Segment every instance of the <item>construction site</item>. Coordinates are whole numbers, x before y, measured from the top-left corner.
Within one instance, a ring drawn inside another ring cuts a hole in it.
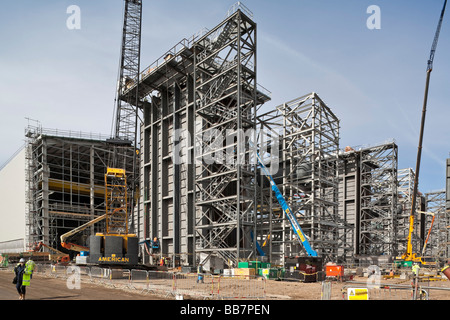
[[[184,39],[172,39],[176,44],[148,66],[141,67],[142,0],[125,0],[119,83],[117,87],[113,136],[51,129],[29,124],[25,129],[26,144],[16,161],[23,161],[25,175],[24,212],[25,239],[0,242],[3,266],[14,265],[22,258],[31,259],[38,265],[37,274],[56,277],[71,266],[78,266],[87,280],[100,279],[104,283],[156,293],[192,296],[200,278],[211,285],[197,295],[203,298],[282,299],[325,299],[342,299],[341,294],[326,289],[326,281],[335,281],[342,292],[367,280],[375,269],[379,280],[393,281],[388,296],[377,292],[376,299],[408,299],[428,296],[433,298],[428,290],[442,288],[436,299],[449,299],[450,219],[450,158],[446,163],[445,189],[438,191],[418,190],[422,143],[420,138],[416,168],[399,168],[399,147],[395,140],[387,138],[382,143],[360,147],[340,145],[340,115],[315,92],[298,92],[271,108],[271,92],[257,82],[257,26],[250,9],[240,2],[232,6],[224,19],[215,26]],[[446,0],[440,18],[426,76],[428,80],[446,5]],[[300,284],[306,286],[313,296],[285,293]],[[163,279],[178,285],[163,290]],[[421,272],[414,277],[411,267],[420,264]],[[251,279],[253,284],[245,292],[243,282]],[[393,295],[396,289],[406,295]],[[220,290],[214,287],[219,278]]]

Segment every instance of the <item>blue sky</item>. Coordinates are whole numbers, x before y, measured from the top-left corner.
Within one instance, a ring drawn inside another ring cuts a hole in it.
[[[341,148],[347,146],[374,145],[394,138],[399,146],[399,168],[415,168],[422,105],[427,63],[443,0],[418,1],[396,0],[311,0],[285,1],[248,0],[242,2],[253,12],[258,28],[258,82],[272,92],[272,100],[263,107],[264,111],[313,91],[318,93],[341,120]],[[28,123],[27,118],[39,120],[43,127],[97,133],[110,134],[111,130],[121,41],[123,0],[40,0],[18,0],[2,4],[0,15],[0,38],[2,45],[0,51],[0,106],[2,113],[0,120],[1,165],[24,143],[24,130]],[[224,18],[228,9],[235,1],[213,0],[144,0],[141,62],[142,70],[183,38],[187,38],[205,27],[212,28]],[[447,8],[435,58],[430,87],[419,187],[422,192],[443,189],[445,185],[445,159],[450,157],[449,101],[450,95],[450,9]],[[370,5],[379,5],[381,12],[381,30],[369,30],[365,24],[370,15],[366,11]],[[81,8],[81,29],[69,30],[65,23],[70,16],[66,11],[71,4]]]

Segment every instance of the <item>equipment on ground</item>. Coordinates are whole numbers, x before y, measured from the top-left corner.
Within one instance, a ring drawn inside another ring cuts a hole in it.
[[[430,227],[428,231],[426,241],[425,239],[424,245],[422,249],[422,256],[424,256],[427,244],[430,237],[431,232],[435,219],[435,215],[434,213],[419,211],[416,212],[423,214],[428,214],[432,216],[432,219]]]
[[[422,114],[420,131],[415,173],[414,185],[409,222],[409,232],[407,240],[407,248],[405,253],[401,256],[401,260],[406,261],[420,262],[421,263],[426,264],[420,256],[412,252],[412,238],[414,227],[416,200],[418,192],[419,173],[420,167],[422,148],[424,128],[428,96],[428,92],[431,72],[433,68],[433,62],[442,23],[446,6],[447,0],[445,0],[436,31],[427,65],[426,76],[426,81],[424,97]]]
[[[70,261],[70,257],[69,255],[49,246],[40,241],[41,242],[38,242],[36,246],[32,248],[33,253],[34,252],[38,252],[40,251],[42,247],[44,247],[48,249],[54,253],[49,253],[49,260],[57,263],[64,264],[69,263]]]
[[[130,234],[128,228],[128,203],[127,184],[125,170],[114,168],[107,168],[107,172],[105,175],[106,231],[103,233],[98,233],[90,237],[90,246],[89,263],[104,264],[136,265],[138,262],[138,237],[134,234]]]

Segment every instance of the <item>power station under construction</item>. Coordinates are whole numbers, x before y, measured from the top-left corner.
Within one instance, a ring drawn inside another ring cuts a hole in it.
[[[140,64],[142,0],[126,0],[120,73],[116,99],[116,118],[113,137],[53,130],[30,125],[25,129],[26,143],[24,148],[25,182],[25,236],[15,253],[8,251],[10,242],[1,243],[0,252],[9,252],[10,257],[30,255],[39,260],[40,249],[80,264],[136,266],[146,267],[159,266],[162,259],[168,267],[202,267],[207,270],[236,269],[241,262],[258,261],[288,268],[305,258],[320,271],[326,263],[347,264],[376,264],[378,260],[393,263],[419,262],[426,266],[443,266],[450,257],[450,158],[446,170],[446,190],[423,193],[417,190],[418,168],[398,168],[398,146],[393,138],[377,144],[358,147],[340,146],[340,116],[315,92],[298,92],[286,98],[286,102],[268,109],[272,94],[257,82],[257,27],[251,11],[241,3],[234,5],[218,25],[177,43],[142,71]]]

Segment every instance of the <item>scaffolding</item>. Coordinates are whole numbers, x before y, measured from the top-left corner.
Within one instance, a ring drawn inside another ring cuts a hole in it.
[[[26,246],[29,250],[37,243],[41,241],[52,248],[61,249],[59,236],[66,232],[79,226],[105,213],[105,197],[104,174],[114,151],[122,155],[121,166],[129,170],[134,148],[120,147],[118,151],[116,146],[108,144],[105,136],[57,130],[44,129],[40,127],[28,126],[25,131],[27,140],[26,150]],[[88,231],[80,233],[74,241],[81,245],[87,246],[86,241],[89,235]],[[91,234],[102,229],[104,225],[100,224],[90,230]]]

